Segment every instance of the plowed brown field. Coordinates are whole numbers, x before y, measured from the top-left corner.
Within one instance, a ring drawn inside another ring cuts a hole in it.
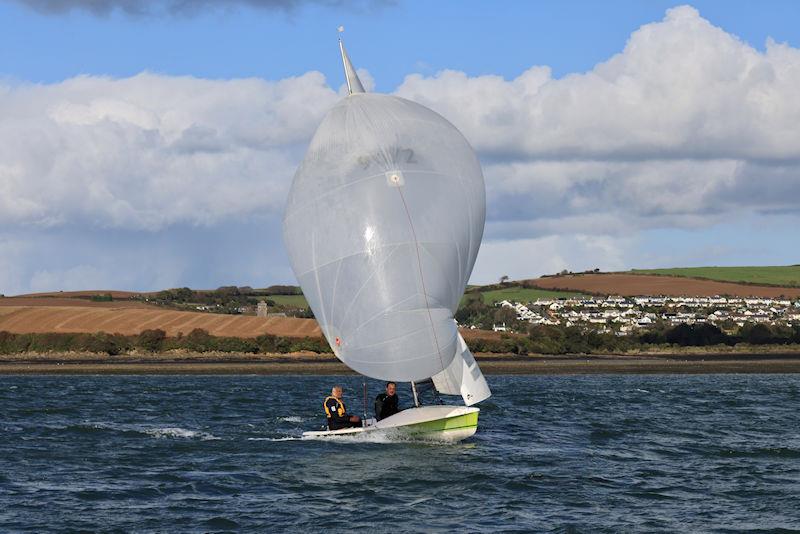
[[[297,319],[290,317],[258,317],[242,315],[226,315],[170,310],[131,301],[94,302],[85,299],[54,297],[10,297],[0,299],[0,329],[16,333],[71,332],[103,332],[133,335],[149,328],[160,328],[172,337],[180,333],[187,334],[197,327],[217,336],[255,337],[265,333],[290,337],[321,336],[317,322],[312,319]]]
[[[0,330],[16,333],[92,333],[101,331],[129,335],[135,335],[146,329],[162,329],[171,337],[180,333],[187,334],[196,328],[202,328],[214,336],[255,337],[265,333],[287,337],[321,337],[321,331],[315,320],[286,317],[261,317],[237,315],[227,315],[169,310],[134,302],[115,302],[101,303],[77,299],[23,298],[16,297],[0,299]],[[501,333],[479,330],[461,330],[466,340],[481,338],[497,339],[501,337]]]
[[[34,306],[79,307],[114,308],[143,308],[152,309],[152,306],[142,302],[125,300],[105,302],[95,302],[87,299],[79,298],[55,297],[7,297],[5,298],[0,298],[0,309],[7,307]]]
[[[671,296],[706,296],[723,295],[743,297],[761,297],[770,298],[781,297],[796,298],[800,297],[800,288],[790,288],[762,286],[686,278],[682,277],[623,274],[583,274],[541,278],[526,281],[539,288],[555,290],[555,289],[611,295],[630,296],[654,295]]]
[[[187,334],[195,328],[201,328],[216,336],[254,337],[266,333],[282,336],[293,337],[320,336],[320,331],[316,322],[312,319],[226,315],[165,310],[153,307],[133,307],[59,306],[22,306],[18,307],[6,307],[0,315],[0,329],[16,333],[75,332],[96,332],[100,331],[133,335],[147,329],[163,328],[170,337],[180,333]]]

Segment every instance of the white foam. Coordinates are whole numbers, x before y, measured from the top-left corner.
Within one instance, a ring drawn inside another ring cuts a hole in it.
[[[195,431],[178,427],[166,427],[162,428],[145,429],[142,431],[146,434],[159,439],[164,438],[200,439],[201,440],[216,440],[221,439],[211,434],[200,431]]]
[[[291,441],[300,441],[305,438],[298,437],[284,436],[286,437],[272,438],[247,438],[248,441],[268,441],[272,442]]]
[[[285,422],[298,423],[302,423],[305,419],[301,417],[297,416],[286,416],[277,418],[281,421]]]
[[[210,440],[220,440],[221,438],[206,432],[187,429],[179,427],[154,427],[132,424],[84,421],[76,426],[86,428],[101,430],[109,430],[123,432],[131,432],[143,434],[160,439],[164,438],[197,439],[205,441]],[[52,428],[60,430],[70,428],[66,426],[57,426],[43,425],[47,428]]]
[[[310,440],[323,441],[335,443],[374,443],[378,444],[399,443],[413,443],[440,444],[440,442],[433,440],[422,439],[418,437],[408,435],[400,431],[392,429],[377,429],[372,431],[340,435],[303,436],[303,440]]]
[[[408,503],[406,503],[406,506],[413,506],[433,499],[433,497],[423,497],[414,500]]]

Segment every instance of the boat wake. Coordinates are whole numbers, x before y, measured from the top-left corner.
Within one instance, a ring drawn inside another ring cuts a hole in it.
[[[361,433],[340,435],[314,436],[303,436],[301,440],[348,444],[391,444],[395,443],[410,444],[437,445],[453,445],[454,443],[441,441],[434,438],[427,438],[417,435],[410,435],[398,429],[379,429]]]

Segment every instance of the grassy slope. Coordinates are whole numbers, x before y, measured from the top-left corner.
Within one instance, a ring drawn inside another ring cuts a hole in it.
[[[654,269],[635,269],[630,272],[636,274],[649,274],[704,278],[717,281],[738,282],[794,287],[800,287],[800,265],[788,266],[746,267],[708,267],[686,268]]]
[[[492,304],[504,300],[520,302],[527,302],[534,301],[539,298],[553,298],[578,296],[582,294],[575,292],[552,291],[533,288],[509,287],[510,288],[481,291],[485,304]],[[280,305],[293,306],[304,308],[309,307],[303,295],[271,295],[266,298],[275,302]]]
[[[291,306],[295,306],[299,308],[308,308],[307,301],[303,295],[270,295],[263,298],[274,301],[277,305]]]
[[[582,296],[577,292],[552,291],[533,288],[510,287],[508,288],[485,291],[481,291],[485,304],[492,304],[504,300],[519,302],[530,302],[540,298],[544,299],[549,298],[553,298],[577,296]]]

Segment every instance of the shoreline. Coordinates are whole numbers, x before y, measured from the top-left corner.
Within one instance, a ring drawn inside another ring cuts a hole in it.
[[[246,354],[169,354],[102,356],[97,354],[69,354],[21,354],[0,356],[0,375],[194,375],[198,374],[223,375],[335,375],[357,374],[330,355],[304,354],[280,355]],[[795,352],[777,353],[711,353],[614,355],[545,355],[529,356],[507,355],[479,355],[477,359],[484,374],[553,375],[617,374],[720,374],[731,373],[754,374],[777,373],[800,373],[800,354]]]

